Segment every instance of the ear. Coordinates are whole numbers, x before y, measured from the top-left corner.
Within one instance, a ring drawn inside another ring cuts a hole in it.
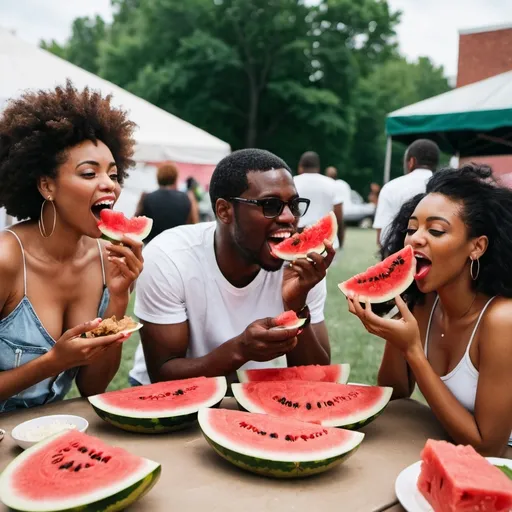
[[[487,249],[488,245],[488,237],[483,235],[472,240],[472,249],[470,253],[470,259],[478,259],[484,254]]]
[[[220,198],[216,200],[215,208],[216,216],[218,220],[224,224],[231,224],[233,220],[234,216],[234,207],[232,203],[224,199]]]
[[[410,157],[407,162],[408,170],[411,171],[416,168],[417,164],[416,158],[414,157]]]
[[[55,187],[52,179],[48,177],[44,176],[39,179],[38,185],[38,189],[40,193],[44,199],[49,199],[54,200],[54,195]]]

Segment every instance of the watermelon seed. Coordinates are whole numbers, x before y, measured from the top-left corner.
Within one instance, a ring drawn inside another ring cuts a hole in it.
[[[85,453],[89,450],[84,446],[81,447],[77,450],[81,452],[81,453]]]
[[[178,395],[182,395],[184,394],[183,390],[179,389],[174,393],[173,394],[177,396]]]
[[[89,456],[92,456],[95,452],[95,450],[93,449],[89,452]]]
[[[287,401],[286,404],[288,407],[292,407],[292,402],[291,401]]]
[[[85,466],[85,468],[88,468],[92,466],[88,463],[86,463]]]
[[[328,406],[332,406],[335,404],[331,401],[328,401],[327,404]]]
[[[77,448],[81,445],[79,444],[81,443],[75,442],[71,444],[72,447]]]
[[[259,434],[262,435],[266,435],[266,432],[262,431],[260,431]]]
[[[61,455],[60,452],[55,454],[51,457],[53,458],[57,457]]]
[[[291,243],[292,246],[296,246],[300,244],[300,240],[301,239],[297,238]]]
[[[52,460],[52,464],[56,464],[62,462],[63,458],[63,456],[59,456],[59,457]]]
[[[286,398],[284,397],[282,398],[281,398],[280,402],[284,405],[286,402]]]
[[[100,462],[107,463],[111,458],[111,456],[106,456],[100,460],[102,461]]]
[[[312,404],[308,403],[307,402],[306,407],[309,411],[311,409],[311,405]]]
[[[308,439],[309,438],[305,435],[301,435],[300,437],[304,440],[307,441]]]
[[[81,466],[83,465],[79,464],[75,467],[74,471],[77,472],[83,467]]]
[[[71,448],[67,447],[63,449],[64,452],[68,452],[71,450],[69,449]]]
[[[73,465],[74,461],[72,461],[67,463],[66,463],[59,466],[59,470],[68,469]]]
[[[317,407],[320,408],[321,408],[321,403],[319,402],[317,402]]]
[[[285,440],[289,441],[293,441],[293,437],[289,435],[286,435]]]
[[[170,392],[166,392],[165,395],[165,396],[169,396],[172,394]]]
[[[312,439],[316,438],[315,437],[315,435],[314,434],[310,434],[309,438]]]
[[[139,397],[140,400],[144,400],[145,398],[142,396]]]
[[[296,401],[293,405],[294,408],[298,408],[299,406],[299,405]]]
[[[270,436],[272,438],[276,438],[276,439],[278,438],[278,434],[274,433],[271,433]]]

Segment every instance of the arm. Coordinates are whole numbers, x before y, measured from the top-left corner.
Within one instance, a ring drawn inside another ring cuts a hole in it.
[[[377,244],[380,248],[381,247],[380,236],[381,238],[381,234],[382,228],[381,230],[380,228],[376,230],[376,238]]]
[[[415,379],[401,351],[392,345],[393,344],[386,341],[384,353],[378,373],[378,386],[388,386],[393,388],[393,392],[392,399],[409,398],[412,394],[415,384]]]
[[[390,197],[390,193],[389,189],[386,184],[382,189],[379,195],[378,201],[375,213],[373,228],[377,230],[377,244],[380,248],[381,244],[381,238],[380,240],[382,229],[385,228],[392,220],[394,215],[393,210],[392,204],[392,200]]]
[[[190,224],[194,224],[199,222],[199,210],[198,203],[194,194],[191,190],[187,192],[187,193],[191,206],[188,222]]]
[[[342,203],[334,205],[333,210],[337,220],[338,229],[337,234],[340,250],[343,246],[344,241],[345,229],[343,215],[343,204]]]

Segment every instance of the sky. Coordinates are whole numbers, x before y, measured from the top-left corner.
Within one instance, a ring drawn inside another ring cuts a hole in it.
[[[447,77],[454,81],[457,71],[458,45],[458,30],[494,25],[512,24],[512,0],[388,0],[392,10],[401,10],[403,14],[397,32],[401,53],[411,60],[415,60],[420,56],[428,56],[437,65],[443,65]],[[17,36],[36,44],[42,39],[63,42],[69,37],[73,19],[79,16],[92,16],[99,13],[105,20],[111,20],[112,14],[109,0],[0,0],[0,26],[16,31]]]

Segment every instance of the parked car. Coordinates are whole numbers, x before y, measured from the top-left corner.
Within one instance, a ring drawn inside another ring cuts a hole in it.
[[[354,225],[362,228],[367,229],[372,227],[375,214],[375,204],[365,202],[360,194],[356,190],[351,190],[349,202],[345,201],[343,204],[343,212],[344,222],[348,225]]]

